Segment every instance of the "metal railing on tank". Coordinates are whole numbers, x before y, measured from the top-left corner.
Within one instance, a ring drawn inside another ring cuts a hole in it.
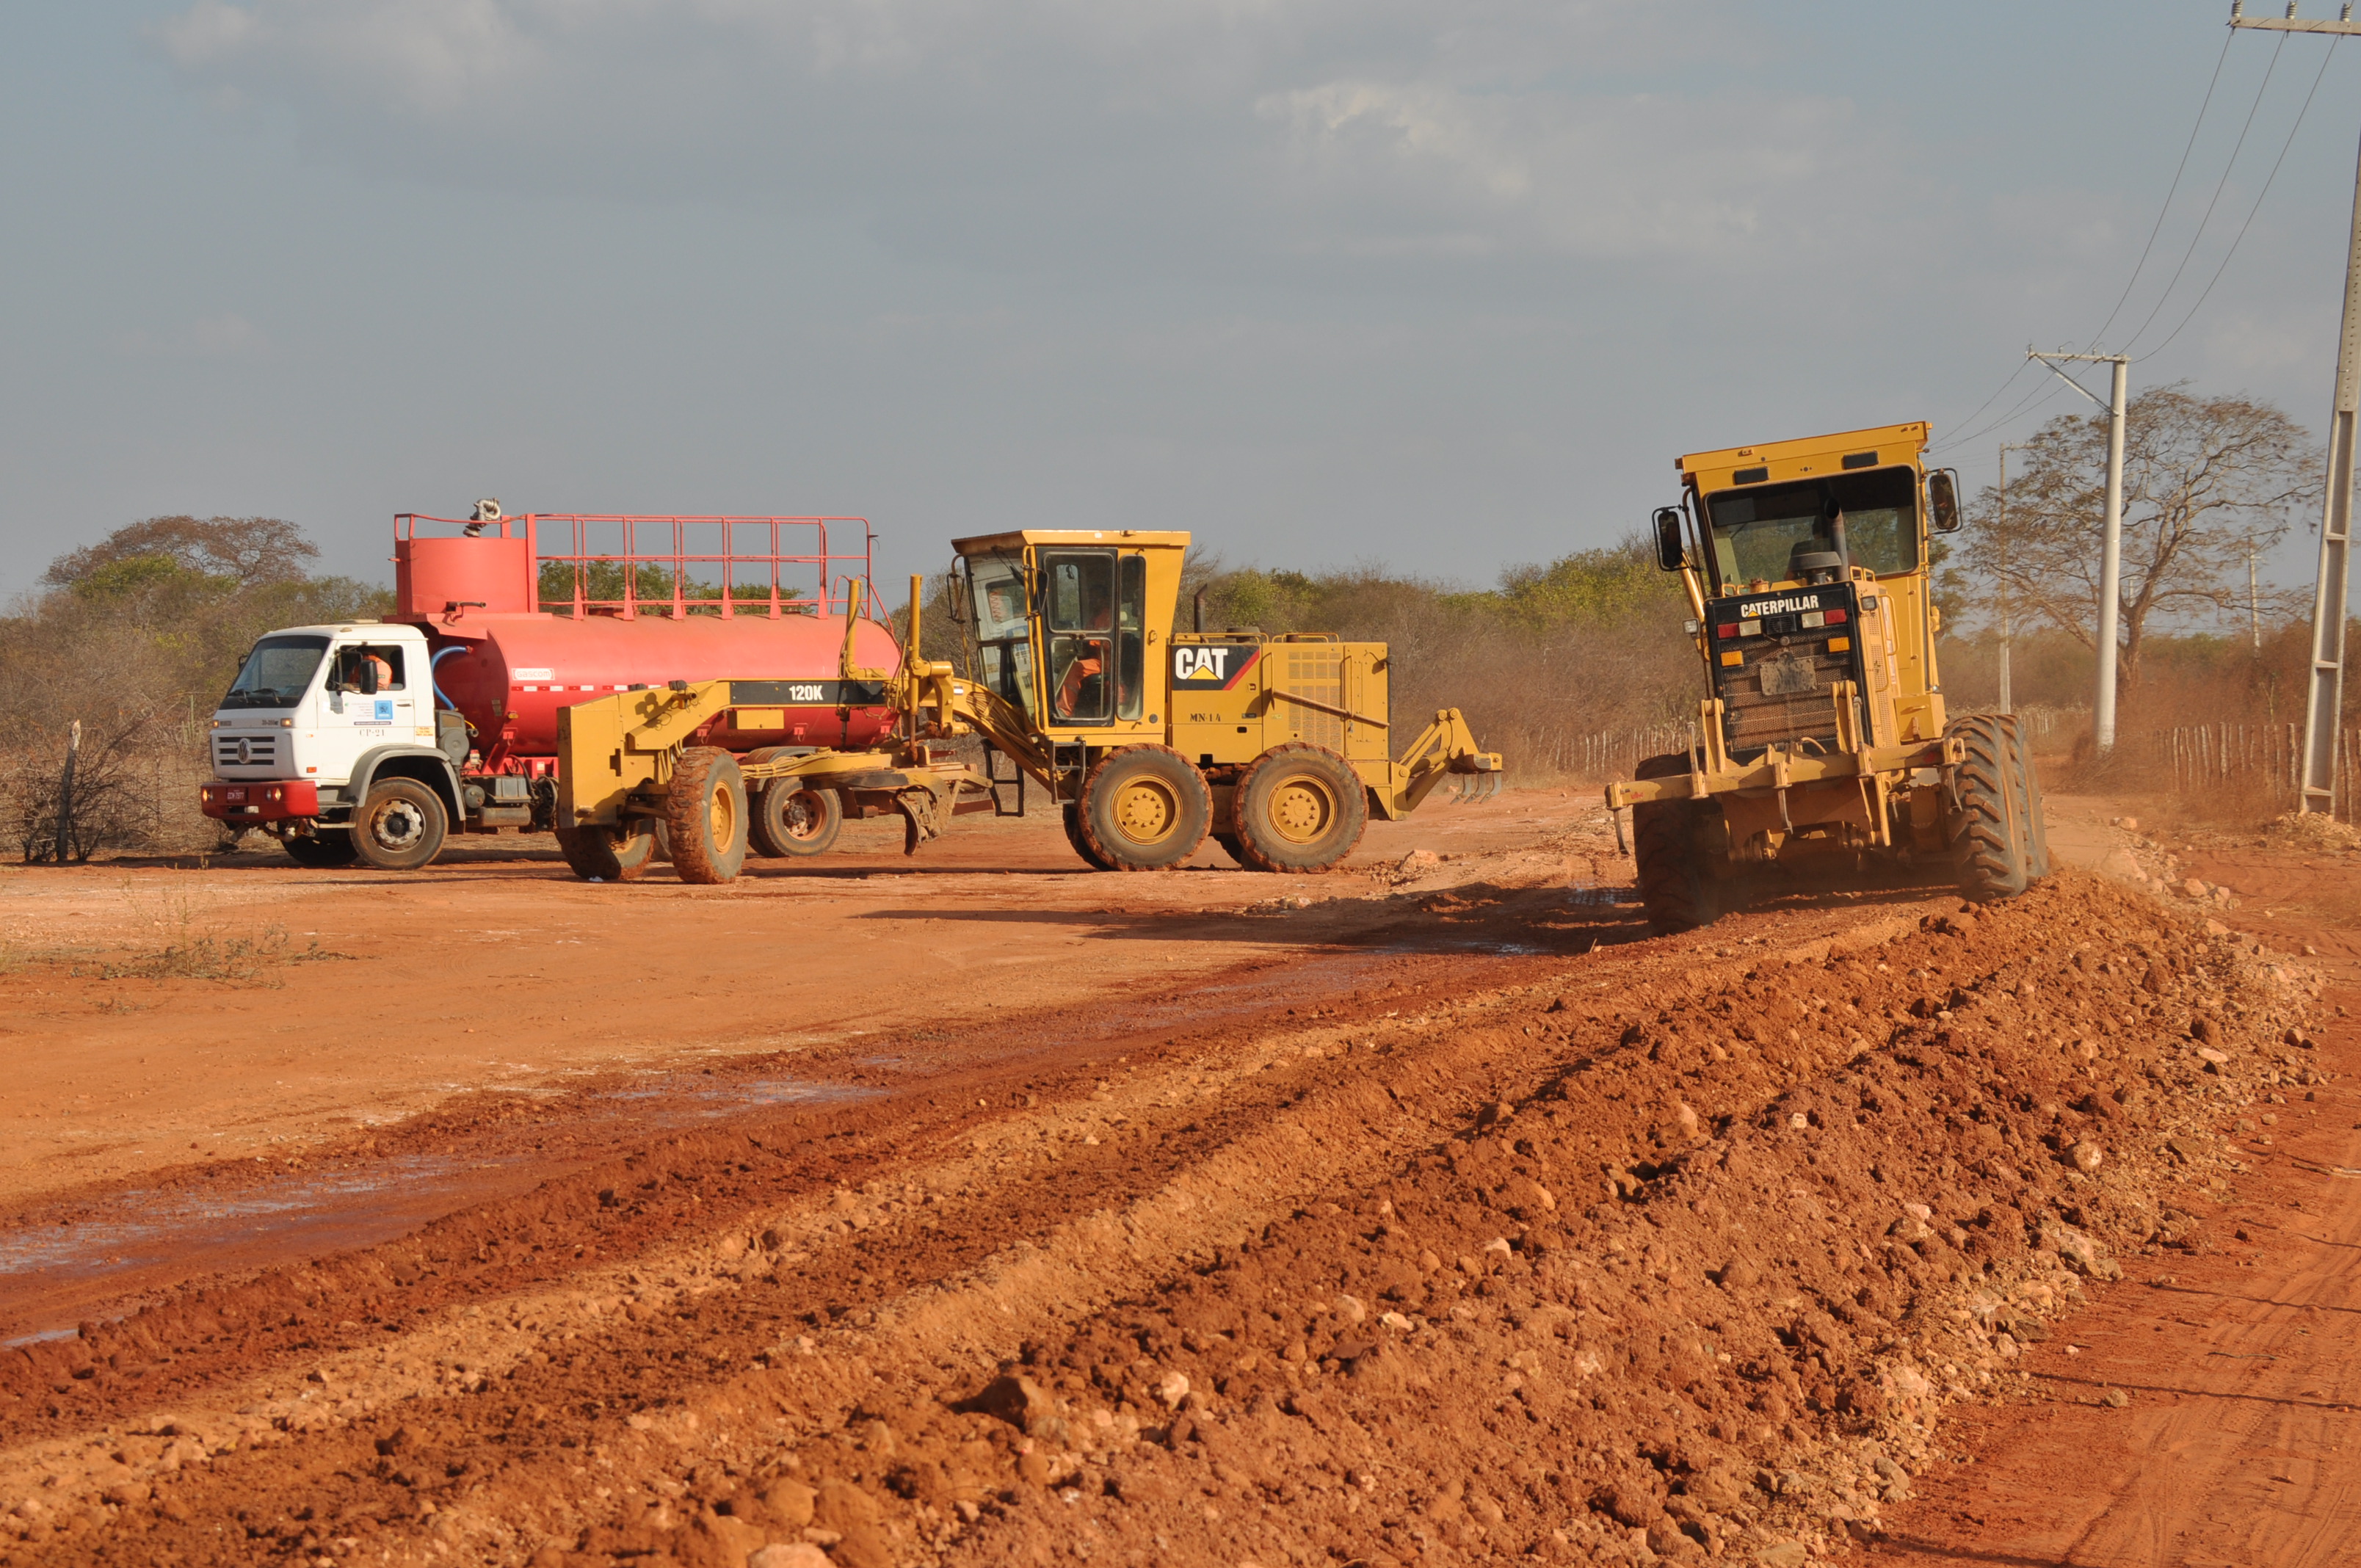
[[[527,513],[475,521],[405,513],[397,515],[397,539],[416,538],[421,525],[529,541],[535,574],[534,603],[544,612],[571,616],[765,618],[845,614],[857,579],[863,610],[873,620],[882,617],[872,576],[874,536],[868,521],[860,517]],[[860,550],[836,547],[847,533],[858,538]]]

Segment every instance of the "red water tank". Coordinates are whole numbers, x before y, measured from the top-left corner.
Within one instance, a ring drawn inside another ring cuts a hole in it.
[[[392,619],[419,624],[430,634],[438,705],[457,709],[475,728],[475,743],[489,768],[555,755],[560,707],[635,686],[722,678],[768,683],[736,716],[759,727],[718,731],[706,739],[738,751],[775,744],[860,749],[876,741],[893,723],[882,679],[842,680],[846,598],[826,596],[837,566],[867,583],[869,531],[862,520],[522,517],[472,523],[405,515],[396,521],[397,607]],[[853,667],[888,673],[898,670],[899,648],[889,628],[863,616],[853,624]],[[587,525],[620,524],[626,551],[594,554],[586,549]],[[858,555],[828,551],[828,525],[857,525],[863,548]],[[713,585],[744,584],[750,573],[768,573],[766,598],[732,597]],[[784,528],[817,530],[816,549],[782,552]],[[651,529],[671,529],[672,550],[630,549]],[[719,550],[692,551],[697,528],[719,528]],[[751,527],[768,550],[730,549]],[[816,572],[817,590],[798,598],[793,587]],[[421,523],[461,531],[443,537],[420,532]]]

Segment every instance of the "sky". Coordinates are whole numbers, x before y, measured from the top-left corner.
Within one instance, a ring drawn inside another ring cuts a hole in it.
[[[857,513],[877,529],[880,580],[947,564],[950,537],[1019,526],[1187,528],[1227,564],[1318,569],[1373,563],[1465,585],[1623,537],[1667,501],[1679,453],[1923,418],[1971,490],[1992,479],[1997,444],[2081,403],[2063,386],[1995,426],[2042,378],[2026,346],[2133,346],[2132,379],[2267,398],[2318,432],[2330,399],[2361,114],[2361,44],[2226,31],[2222,0],[1925,5],[1557,0],[23,0],[0,15],[0,595],[27,589],[54,555],[151,514],[274,514],[307,529],[330,569],[385,581],[392,513],[457,513],[484,495],[517,511]],[[2270,568],[2308,585],[2314,543],[2299,526]]]

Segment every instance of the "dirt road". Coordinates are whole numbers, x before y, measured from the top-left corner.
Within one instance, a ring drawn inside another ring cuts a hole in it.
[[[2299,954],[2312,948],[2327,983],[2317,1058],[2341,1081],[2289,1093],[2273,1086],[2216,1118],[2229,1147],[2187,1173],[2188,1207],[2202,1223],[2127,1266],[2127,1281],[2024,1360],[2027,1384],[1997,1407],[1964,1415],[1946,1442],[1962,1463],[1938,1466],[1869,1560],[1892,1563],[2292,1565],[2348,1563],[2361,1536],[2361,1097],[2345,1076],[2361,1068],[2361,927],[2352,919],[2361,854],[2331,839],[2309,846],[2252,836],[2179,838],[2172,872],[2235,889],[2238,905],[2219,916]],[[2092,830],[2104,807],[2074,802],[2075,841],[2122,856],[2113,836]],[[2138,861],[2162,878],[2162,848]]]
[[[2114,1310],[2116,1255],[2213,1233],[2209,1193],[2187,1189],[2249,1097],[2332,1093],[2307,967],[2180,909],[2077,873],[1982,916],[1934,893],[1786,899],[1668,942],[1644,939],[1599,819],[1574,802],[1515,795],[1372,838],[1360,872],[1295,884],[1207,869],[1148,879],[1071,874],[1055,836],[1010,830],[917,876],[885,856],[714,890],[577,887],[542,862],[489,860],[408,883],[227,869],[203,875],[206,914],[143,938],[109,908],[140,907],[103,878],[0,881],[19,953],[89,920],[117,923],[11,969],[9,1125],[82,1136],[6,1153],[0,1303],[17,1342],[0,1365],[0,1562],[856,1564],[1084,1561],[1228,1563],[1823,1559],[1931,1508],[1958,1419],[2061,1343],[2077,1308]],[[214,978],[138,978],[210,934]],[[1402,883],[1382,869],[1420,845],[1453,854]],[[278,927],[287,944],[225,958],[237,936]]]

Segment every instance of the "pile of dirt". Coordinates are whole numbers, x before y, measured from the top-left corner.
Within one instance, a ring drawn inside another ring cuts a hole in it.
[[[2302,1098],[2323,1077],[2309,1045],[2312,977],[2196,916],[2069,874],[2009,905],[1975,912],[1945,900],[1803,947],[1773,950],[1739,922],[1669,945],[1663,974],[1609,981],[1595,959],[1537,959],[1536,981],[1477,996],[1376,993],[1130,1067],[986,1133],[913,1146],[885,1174],[768,1210],[730,1185],[760,1190],[759,1151],[687,1139],[516,1205],[516,1223],[472,1216],[467,1254],[427,1236],[325,1269],[291,1272],[12,1353],[0,1386],[29,1415],[104,1367],[199,1354],[206,1332],[281,1334],[272,1371],[172,1412],[0,1453],[0,1505],[18,1540],[0,1562],[527,1561],[544,1567],[1048,1562],[1410,1563],[1489,1555],[1634,1563],[1722,1556],[1786,1565],[1837,1553],[1938,1456],[1943,1407],[2004,1387],[2017,1353],[2140,1250],[2205,1245],[2205,1217],[2237,1166],[2220,1135],[2256,1101]],[[409,1317],[399,1255],[480,1280],[480,1304]],[[540,1249],[541,1264],[499,1273],[502,1245]]]

